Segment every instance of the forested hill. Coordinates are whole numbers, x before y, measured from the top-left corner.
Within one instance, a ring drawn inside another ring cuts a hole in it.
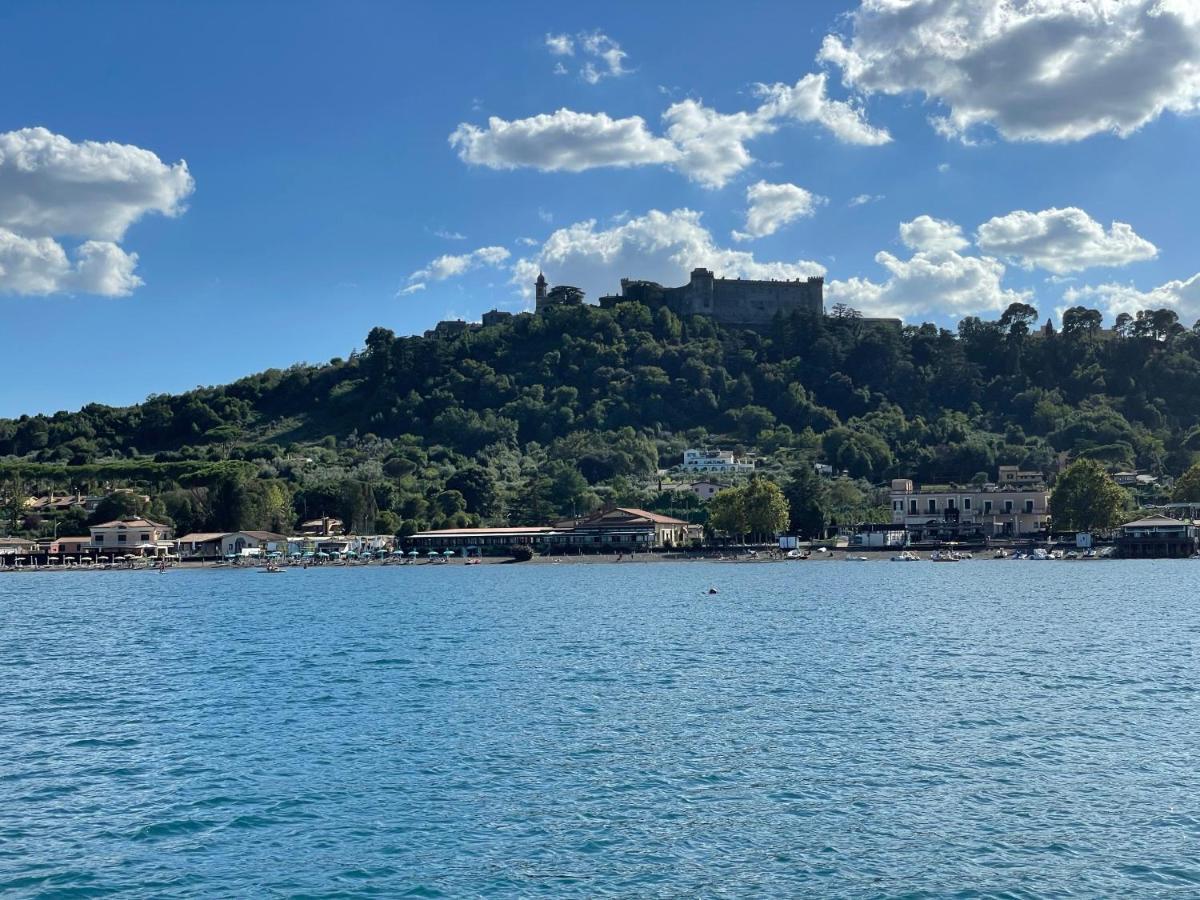
[[[1002,462],[1047,469],[1058,450],[1097,458],[1110,465],[1178,475],[1200,449],[1200,332],[1184,328],[1170,311],[1147,312],[1102,330],[1099,313],[1078,307],[1067,313],[1061,334],[1035,332],[1036,310],[1017,303],[995,322],[968,317],[955,332],[928,325],[900,329],[866,322],[852,314],[779,318],[765,331],[726,329],[701,316],[682,321],[669,310],[628,303],[609,310],[584,305],[517,317],[455,336],[397,337],[383,327],[372,330],[361,353],[324,365],[272,370],[220,387],[156,396],[128,409],[91,404],[77,412],[0,421],[0,448],[4,469],[38,479],[52,472],[44,463],[73,467],[120,459],[162,463],[247,461],[260,478],[279,479],[293,491],[316,491],[315,480],[334,477],[387,487],[372,503],[404,517],[403,496],[436,497],[465,469],[488,482],[489,509],[462,483],[468,513],[493,514],[499,495],[531,517],[619,494],[658,466],[676,464],[684,447],[739,447],[762,454],[771,469],[819,459],[873,482],[900,476],[926,481],[966,481]],[[571,485],[533,510],[515,495],[532,473]]]

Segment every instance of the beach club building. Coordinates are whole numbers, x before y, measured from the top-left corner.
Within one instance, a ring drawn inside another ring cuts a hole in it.
[[[1197,552],[1197,528],[1189,521],[1184,521],[1161,515],[1153,515],[1122,525],[1116,542],[1118,554],[1124,558],[1188,558]]]
[[[223,556],[253,556],[264,555],[271,552],[277,552],[285,554],[289,552],[289,540],[286,536],[266,531],[240,531],[226,534],[220,537]]]
[[[172,539],[172,527],[143,518],[132,518],[112,521],[90,527],[90,549],[98,554],[120,556],[158,556],[170,554],[175,548],[175,543]]]
[[[403,539],[405,547],[421,551],[454,549],[468,551],[522,546],[551,551],[627,552],[637,550],[653,550],[681,546],[699,534],[698,527],[673,517],[635,508],[611,507],[583,517],[561,521],[552,526],[454,529],[420,532]]]
[[[177,540],[178,552],[181,558],[199,560],[219,558],[222,554],[221,542],[225,533],[198,533],[192,532],[181,537]]]

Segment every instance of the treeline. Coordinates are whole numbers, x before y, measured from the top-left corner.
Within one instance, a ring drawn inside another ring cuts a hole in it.
[[[1200,332],[1185,327],[1171,310],[1146,311],[1104,327],[1099,311],[1077,307],[1066,312],[1061,333],[1041,334],[1035,308],[1016,303],[994,321],[966,318],[952,331],[928,324],[900,329],[868,323],[846,309],[836,316],[780,315],[765,331],[725,328],[704,317],[680,318],[667,309],[627,302],[612,309],[564,307],[447,337],[398,337],[383,327],[371,330],[362,351],[322,366],[300,365],[121,409],[92,403],[77,412],[0,421],[0,478],[11,487],[144,484],[173,502],[162,514],[201,525],[232,521],[228,510],[244,509],[237,526],[333,514],[366,529],[398,530],[481,521],[533,522],[584,511],[604,502],[639,503],[701,519],[707,514],[680,497],[660,495],[648,481],[659,466],[675,465],[686,446],[719,446],[762,455],[766,472],[782,483],[819,460],[849,474],[847,482],[818,489],[849,496],[844,505],[869,510],[879,502],[868,486],[901,475],[925,482],[968,481],[1004,462],[1047,471],[1059,453],[1176,476],[1192,463],[1200,446]],[[230,490],[246,502],[213,503],[211,497]],[[789,492],[792,510],[813,507]]]

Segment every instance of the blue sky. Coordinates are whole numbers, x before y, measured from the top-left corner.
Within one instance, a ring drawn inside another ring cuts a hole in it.
[[[92,401],[121,405],[294,362],[345,356],[376,324],[411,334],[449,317],[475,318],[489,308],[524,309],[532,273],[584,287],[590,297],[615,289],[621,274],[681,284],[694,264],[744,278],[826,274],[827,296],[872,312],[952,325],[967,313],[994,317],[1013,299],[1028,300],[1048,316],[1077,302],[1114,313],[1144,306],[1173,306],[1189,326],[1200,314],[1200,264],[1193,252],[1200,132],[1200,12],[1182,0],[1098,0],[1094,3],[866,0],[861,3],[714,3],[485,5],[358,3],[7,3],[0,7],[0,72],[11,89],[0,106],[0,300],[9,377],[0,380],[0,416],[71,409]]]

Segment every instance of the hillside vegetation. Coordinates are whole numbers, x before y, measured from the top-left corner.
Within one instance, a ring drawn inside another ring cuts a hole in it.
[[[0,473],[8,499],[35,489],[86,489],[133,482],[153,488],[155,511],[181,527],[288,527],[298,518],[337,513],[358,529],[401,530],[482,520],[532,523],[613,501],[687,506],[690,501],[657,497],[646,485],[657,468],[676,464],[685,446],[730,447],[761,455],[764,470],[781,479],[824,460],[859,483],[839,502],[863,509],[874,502],[865,486],[894,477],[965,482],[1003,462],[1047,471],[1058,452],[1178,476],[1192,463],[1200,444],[1200,331],[1183,327],[1170,310],[1147,311],[1103,330],[1099,312],[1078,307],[1067,312],[1061,334],[1035,333],[1036,309],[1016,303],[994,322],[967,317],[954,332],[928,324],[900,329],[868,323],[846,309],[835,316],[778,316],[766,331],[723,328],[703,316],[682,320],[668,310],[629,302],[612,309],[564,307],[447,337],[398,337],[385,328],[372,329],[361,352],[323,366],[299,365],[120,409],[92,403],[77,412],[0,421]],[[13,503],[9,526],[20,528]]]

